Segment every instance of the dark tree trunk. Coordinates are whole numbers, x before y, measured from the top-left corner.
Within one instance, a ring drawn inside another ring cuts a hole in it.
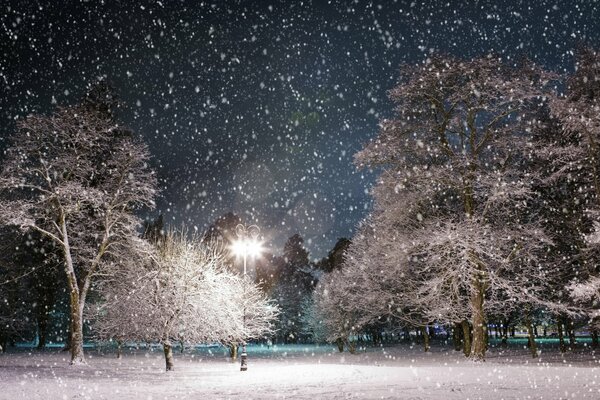
[[[503,347],[507,347],[508,345],[508,336],[509,332],[508,321],[507,319],[504,319],[502,324],[501,331],[502,338],[501,339],[501,346]]]
[[[461,332],[462,328],[460,323],[455,323],[452,330],[452,338],[455,352],[456,351],[461,351],[462,347],[461,336]]]
[[[576,338],[575,333],[573,320],[569,318],[567,323],[569,339],[570,350],[574,350],[576,346]]]
[[[466,357],[469,357],[471,353],[471,332],[469,323],[467,320],[463,320],[461,324],[462,328],[463,335],[463,352]]]
[[[560,353],[564,353],[566,352],[566,348],[564,339],[563,326],[563,320],[561,316],[557,316],[557,329],[559,340]]]
[[[344,348],[344,342],[342,338],[338,338],[336,341],[337,349],[338,347],[339,352],[343,352]]]
[[[483,284],[477,276],[474,280],[474,287],[471,296],[472,324],[473,336],[471,348],[470,358],[475,361],[484,361],[486,348],[485,337],[485,319],[483,306],[484,300],[484,295]]]
[[[163,343],[163,348],[165,357],[166,367],[166,371],[173,371],[174,369],[174,364],[172,348],[171,343],[167,341]]]
[[[38,339],[39,339],[37,347],[39,349],[44,349],[47,343],[47,329],[49,317],[48,313],[44,310],[38,314],[37,324],[38,326]]]
[[[122,343],[119,339],[117,342],[117,358],[120,359],[122,358]]]
[[[428,352],[430,349],[430,337],[428,332],[428,328],[427,326],[423,326],[420,328],[422,333],[423,338],[424,352]]]
[[[350,339],[349,338],[346,342],[348,349],[348,350],[350,353],[351,354],[355,354],[356,352],[356,342]]]
[[[532,324],[531,318],[529,313],[527,313],[526,318],[526,323],[528,334],[528,346],[531,352],[533,358],[537,358],[537,347],[535,339],[535,335],[534,328]]]

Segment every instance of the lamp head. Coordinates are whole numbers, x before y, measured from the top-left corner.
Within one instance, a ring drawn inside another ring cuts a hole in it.
[[[238,256],[249,256],[254,258],[260,256],[263,250],[261,242],[255,238],[241,238],[233,242],[231,246],[232,251]]]

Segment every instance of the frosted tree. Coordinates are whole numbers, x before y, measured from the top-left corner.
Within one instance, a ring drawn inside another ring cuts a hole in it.
[[[134,213],[138,207],[153,207],[156,179],[148,164],[149,154],[146,146],[129,131],[118,123],[114,115],[116,100],[106,85],[100,84],[92,89],[85,101],[78,105],[59,109],[51,116],[31,115],[18,122],[18,130],[12,138],[0,172],[0,219],[6,224],[17,226],[24,230],[36,231],[53,241],[62,252],[70,299],[70,347],[72,364],[85,362],[83,351],[83,315],[88,293],[95,276],[102,272],[106,257],[117,257],[131,241],[140,222]]]
[[[448,305],[442,283],[455,293],[457,303],[468,303],[468,312],[473,334],[470,355],[475,360],[485,359],[486,308],[493,306],[494,293],[510,290],[512,294],[527,295],[525,287],[513,288],[501,277],[521,260],[534,257],[546,238],[534,215],[527,212],[528,202],[532,201],[534,176],[530,176],[523,167],[527,160],[528,138],[524,115],[528,109],[540,103],[550,76],[525,61],[518,67],[510,66],[494,55],[467,61],[446,57],[435,57],[420,65],[404,68],[400,84],[389,93],[396,106],[396,117],[382,122],[380,135],[354,157],[358,166],[384,167],[379,194],[375,194],[379,207],[377,218],[380,226],[393,226],[400,236],[379,235],[382,240],[393,240],[397,247],[395,260],[408,259],[408,268],[416,268],[417,273],[411,274],[422,280],[414,289],[430,294],[439,289],[440,296],[429,299],[429,313],[439,307],[438,313],[443,315]],[[407,248],[400,249],[402,242]]]
[[[376,324],[383,320],[389,321],[388,328],[399,330],[405,327],[415,327],[423,333],[425,351],[429,350],[427,326],[433,322],[461,321],[468,315],[460,289],[456,284],[456,279],[443,274],[437,275],[439,271],[416,262],[415,256],[424,252],[423,247],[417,252],[415,232],[398,226],[399,220],[393,221],[382,219],[383,214],[377,208],[373,213],[360,227],[345,255],[343,271],[345,279],[349,279],[354,286],[353,290],[342,293],[343,297],[351,294],[352,298],[346,301],[360,313],[360,326]],[[404,207],[408,204],[398,200],[396,208]],[[383,205],[376,202],[376,207]]]
[[[361,331],[364,315],[356,304],[351,303],[356,300],[355,291],[359,289],[359,283],[347,276],[347,272],[342,270],[336,270],[324,275],[312,294],[312,304],[305,312],[305,319],[317,339],[336,344],[341,353],[345,345],[352,354],[355,350],[356,335]]]
[[[561,248],[562,259],[568,261],[568,269],[563,270],[562,284],[573,290],[570,297],[581,305],[589,309],[589,313],[592,318],[592,333],[594,345],[598,345],[598,303],[600,296],[597,283],[600,276],[597,266],[600,255],[599,224],[600,208],[600,117],[598,111],[600,107],[600,54],[592,49],[583,47],[578,50],[575,71],[567,80],[566,90],[563,96],[552,98],[550,113],[554,129],[549,136],[540,138],[540,145],[543,149],[540,156],[546,164],[549,171],[548,186],[555,197],[558,193],[564,193],[564,200],[560,206],[554,208],[564,221],[558,228],[561,239],[570,238]],[[559,315],[559,325],[563,317]]]
[[[221,247],[215,242],[204,242],[195,237],[187,237],[185,233],[170,231],[155,244],[150,257],[117,269],[110,279],[103,282],[100,289],[103,300],[93,311],[95,336],[101,340],[158,342],[163,346],[167,371],[173,370],[174,365],[172,348],[174,342],[186,343],[217,342],[227,344],[233,341],[239,342],[257,338],[273,333],[273,322],[278,310],[252,282],[228,270],[224,263],[225,257]]]
[[[574,301],[590,305],[589,315],[591,319],[591,328],[596,330],[600,329],[600,303],[599,299],[600,287],[600,278],[594,276],[582,283],[573,283],[567,286],[569,293]]]

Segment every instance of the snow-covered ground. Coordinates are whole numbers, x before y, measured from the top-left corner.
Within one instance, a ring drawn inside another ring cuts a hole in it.
[[[531,360],[526,349],[516,347],[503,351],[492,349],[486,363],[472,363],[446,347],[434,347],[428,355],[419,348],[406,345],[366,349],[355,355],[339,353],[331,346],[294,345],[269,348],[256,346],[249,349],[249,371],[239,372],[239,362],[230,363],[223,348],[204,348],[175,355],[175,371],[166,373],[164,369],[164,359],[161,351],[128,350],[122,359],[117,359],[113,353],[103,354],[98,350],[87,350],[88,366],[72,367],[67,363],[68,354],[52,350],[42,352],[19,350],[0,355],[0,399],[205,399],[209,398],[284,399],[474,399],[600,399],[600,364],[596,355],[589,349],[582,348],[563,357],[556,350],[542,351],[539,359]]]

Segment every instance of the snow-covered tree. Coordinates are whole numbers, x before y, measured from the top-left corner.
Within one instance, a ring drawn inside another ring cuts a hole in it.
[[[469,355],[474,359],[483,359],[486,351],[486,310],[495,307],[495,301],[505,297],[511,298],[532,296],[538,288],[528,283],[522,286],[510,282],[516,278],[512,273],[533,264],[548,240],[535,216],[528,208],[535,195],[532,186],[538,177],[531,175],[524,166],[528,161],[527,111],[541,103],[551,75],[526,62],[515,68],[494,55],[468,61],[446,57],[434,57],[419,65],[404,68],[400,84],[389,93],[396,106],[396,118],[382,122],[380,135],[355,156],[357,166],[384,169],[374,191],[375,203],[372,232],[383,254],[374,262],[384,270],[386,265],[405,265],[393,276],[385,275],[384,279],[397,279],[411,295],[411,307],[433,320],[455,320],[468,316],[474,333]],[[393,305],[402,309],[402,301],[394,301]],[[393,292],[398,288],[391,284],[388,290]]]
[[[313,334],[315,334],[317,339],[336,344],[341,352],[345,345],[352,354],[355,350],[356,342],[356,335],[361,332],[370,313],[365,313],[365,309],[359,306],[360,297],[357,292],[364,294],[359,283],[353,276],[347,276],[355,270],[338,270],[323,275],[312,295],[312,307],[306,311],[307,318]]]
[[[550,114],[553,129],[547,137],[539,137],[540,155],[549,172],[547,181],[548,191],[552,194],[551,199],[562,195],[560,204],[550,204],[558,217],[549,220],[555,224],[561,245],[559,262],[565,267],[559,269],[562,276],[561,283],[563,287],[557,288],[556,293],[574,300],[577,304],[587,308],[592,320],[592,332],[595,346],[598,341],[598,304],[600,297],[597,284],[600,274],[597,266],[600,259],[599,221],[600,207],[600,53],[590,48],[583,47],[578,50],[575,71],[568,79],[564,95],[552,97],[550,104]]]
[[[453,297],[442,287],[433,291],[423,283],[432,277],[432,271],[422,271],[418,274],[415,268],[409,264],[407,237],[402,236],[395,225],[382,223],[373,214],[361,224],[351,244],[345,253],[342,274],[337,274],[335,286],[346,288],[333,292],[346,298],[338,301],[348,307],[346,314],[353,310],[358,317],[355,321],[356,329],[366,330],[370,327],[377,326],[383,321],[389,321],[388,329],[399,330],[406,327],[414,327],[421,330],[427,339],[426,327],[435,320],[441,322],[443,318],[452,318],[446,314],[453,316],[461,312],[462,307],[452,307]],[[429,316],[426,310],[431,309],[431,304],[443,304],[431,300],[438,296],[446,296],[443,315],[439,313],[440,309],[430,311],[435,317]],[[425,339],[425,350],[428,351],[428,343]]]
[[[83,363],[83,315],[87,296],[95,276],[102,271],[106,257],[116,257],[132,241],[140,222],[133,212],[139,207],[153,206],[156,178],[147,163],[149,158],[147,147],[117,121],[114,114],[117,102],[107,85],[101,84],[93,87],[84,102],[75,106],[60,108],[51,116],[31,115],[18,122],[18,130],[12,138],[0,172],[0,218],[4,223],[40,233],[52,241],[62,251],[70,299],[71,363]]]
[[[163,346],[167,370],[173,370],[172,342],[189,343],[193,344],[202,342],[239,343],[273,333],[273,321],[277,314],[277,309],[253,282],[228,270],[224,263],[224,253],[221,246],[216,241],[202,241],[195,237],[187,237],[185,232],[179,233],[169,230],[154,246],[150,245],[148,253],[151,257],[117,268],[108,281],[103,281],[100,290],[103,300],[94,311],[95,319],[95,335],[102,340],[158,342]]]

